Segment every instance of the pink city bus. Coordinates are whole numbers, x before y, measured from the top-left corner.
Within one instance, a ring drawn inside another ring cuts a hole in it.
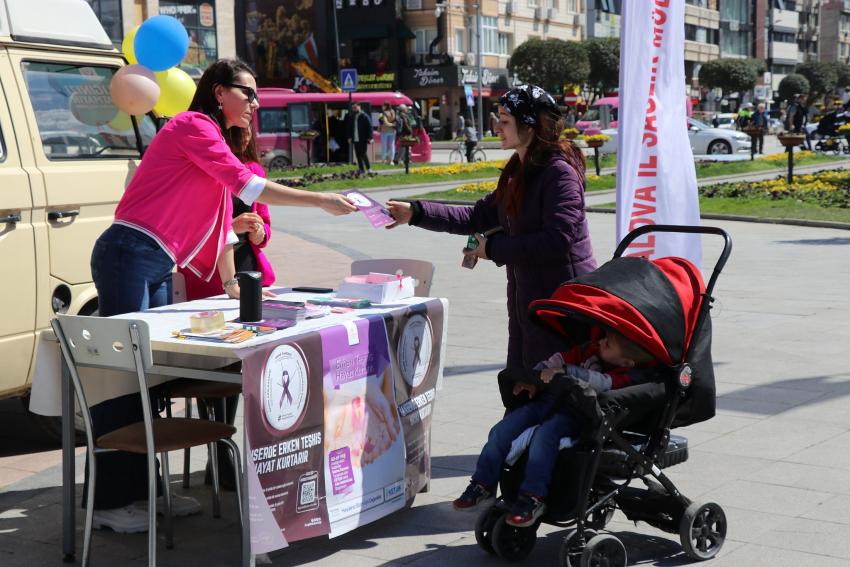
[[[334,162],[349,162],[349,146],[347,138],[346,119],[348,113],[349,95],[340,93],[298,93],[290,89],[272,88],[259,88],[258,93],[261,105],[254,118],[258,145],[262,163],[269,171],[292,165],[307,165],[309,150],[311,163]],[[374,141],[370,149],[370,160],[380,159],[380,135],[377,130],[378,120],[384,102],[388,102],[397,110],[398,105],[405,104],[408,108],[414,135],[419,139],[419,143],[411,147],[410,159],[414,162],[429,162],[431,158],[431,144],[430,139],[410,99],[399,92],[363,92],[352,94],[352,101],[360,102],[363,111],[371,115],[374,129]],[[309,140],[301,138],[300,133],[312,129],[320,134],[313,139]],[[397,141],[396,150],[401,152]]]

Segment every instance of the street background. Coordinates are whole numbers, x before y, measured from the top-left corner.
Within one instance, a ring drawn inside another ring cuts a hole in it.
[[[667,471],[685,495],[694,500],[713,500],[723,505],[730,523],[726,545],[711,566],[850,566],[850,438],[847,406],[850,378],[843,355],[850,337],[845,289],[850,281],[846,260],[850,237],[841,230],[731,222],[713,222],[729,231],[735,243],[731,259],[716,288],[713,349],[718,385],[718,415],[708,422],[676,431],[690,439],[690,460]],[[355,258],[402,257],[429,259],[437,265],[432,294],[450,299],[445,388],[437,395],[433,431],[432,491],[417,496],[414,507],[334,540],[320,539],[301,542],[270,557],[275,565],[348,566],[442,565],[446,567],[492,564],[498,560],[483,553],[474,542],[474,515],[453,512],[450,502],[462,491],[490,427],[503,414],[494,378],[504,363],[506,340],[505,271],[483,261],[472,271],[459,267],[464,237],[430,233],[413,227],[374,231],[358,214],[336,219],[312,210],[272,208],[274,230],[269,251],[283,284],[336,286]],[[58,447],[41,436],[13,399],[0,404],[0,566],[61,565],[61,474]],[[159,565],[236,565],[239,543],[233,496],[224,494],[222,520],[211,519],[209,491],[202,483],[205,454],[192,451],[193,486],[187,493],[200,499],[206,510],[201,515],[175,520],[175,550],[166,550],[160,537]],[[625,541],[631,564],[688,565],[676,536],[631,523],[618,513],[610,528]],[[94,533],[92,565],[146,565],[146,536]],[[598,261],[609,259],[614,247],[614,214],[589,214],[591,233]],[[564,530],[543,526],[527,565],[554,565]],[[376,199],[410,196],[409,190],[373,192]],[[717,245],[706,239],[706,266],[716,257]],[[180,471],[182,455],[174,453],[171,471]],[[82,449],[78,449],[77,472],[82,472]],[[78,514],[78,546],[81,541],[82,516]],[[179,476],[171,479],[180,494]]]

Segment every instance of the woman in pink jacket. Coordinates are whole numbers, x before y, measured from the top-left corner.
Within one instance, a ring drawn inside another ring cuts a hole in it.
[[[258,201],[272,205],[313,206],[337,216],[357,210],[347,197],[336,194],[300,191],[264,179],[236,158],[225,139],[249,127],[258,105],[255,73],[240,60],[224,59],[214,62],[201,77],[189,111],[177,115],[154,137],[115,211],[115,221],[97,240],[91,258],[92,275],[98,292],[100,315],[108,316],[137,311],[168,304],[171,296],[171,273],[175,264],[208,282],[217,272],[228,295],[238,297],[232,244],[238,240],[232,230],[232,194],[250,206]],[[148,513],[133,504],[146,499],[147,486],[145,456],[120,452],[98,455],[98,481],[95,497],[94,527],[108,527],[117,532],[146,532]],[[98,404],[92,408],[95,437],[143,419],[137,393]],[[190,498],[176,498],[173,504],[174,515],[184,515],[200,511],[200,505]]]

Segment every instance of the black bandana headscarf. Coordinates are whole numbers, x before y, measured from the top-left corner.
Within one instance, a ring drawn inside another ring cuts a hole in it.
[[[542,88],[535,85],[522,85],[512,89],[500,97],[499,104],[519,122],[529,126],[536,126],[538,122],[538,114],[543,111],[547,111],[557,116],[561,114],[554,99]]]

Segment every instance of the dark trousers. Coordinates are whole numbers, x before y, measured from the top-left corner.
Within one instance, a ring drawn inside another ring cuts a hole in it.
[[[473,153],[478,143],[474,141],[465,141],[467,162],[472,163],[473,161]]]
[[[359,170],[363,172],[369,171],[371,168],[368,156],[368,142],[362,141],[360,142],[354,142],[354,148]]]
[[[109,316],[138,311],[169,304],[171,295],[171,273],[174,263],[154,240],[137,230],[114,223],[96,242],[92,253],[91,264],[92,276],[98,292],[100,316]],[[97,455],[97,482],[94,509],[110,509],[124,506],[147,497],[147,473],[146,456],[122,452],[114,452]],[[141,398],[137,393],[101,402],[91,408],[95,438],[116,429],[142,420]],[[87,478],[84,484],[84,496],[88,488]],[[152,410],[156,412],[157,403],[152,403]]]
[[[753,150],[757,153],[763,153],[764,135],[762,134],[758,134],[752,137],[752,142],[754,146]]]

